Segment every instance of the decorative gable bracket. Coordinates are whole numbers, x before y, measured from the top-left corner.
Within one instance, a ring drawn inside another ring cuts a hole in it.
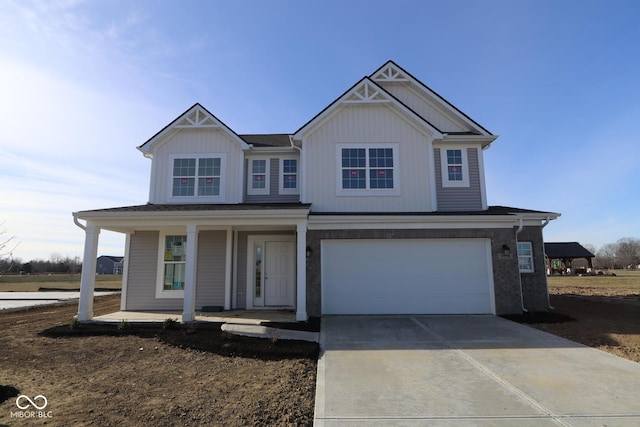
[[[391,102],[388,96],[382,93],[376,85],[368,81],[365,81],[353,89],[351,93],[347,95],[343,102],[348,103],[366,103],[387,102]]]
[[[175,124],[175,128],[216,128],[220,127],[218,123],[208,114],[204,111],[199,108],[196,108],[181,120]]]
[[[382,82],[406,82],[410,80],[394,63],[389,63],[376,73],[372,76],[372,80]]]
[[[228,134],[239,145],[242,150],[249,150],[249,145],[232,130],[212,114],[205,108],[198,103],[196,103],[172,122],[143,144],[137,148],[147,157],[152,157],[155,148],[163,144],[179,129],[218,129]]]

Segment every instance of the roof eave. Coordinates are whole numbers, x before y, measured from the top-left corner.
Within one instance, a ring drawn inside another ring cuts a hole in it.
[[[444,132],[441,140],[444,142],[467,143],[480,143],[483,149],[489,147],[493,141],[495,141],[500,135],[472,135],[450,134]]]

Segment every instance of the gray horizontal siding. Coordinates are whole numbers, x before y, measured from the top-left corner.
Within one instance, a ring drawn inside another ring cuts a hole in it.
[[[251,195],[247,194],[247,189],[249,184],[247,181],[247,174],[245,174],[245,183],[244,187],[245,201],[247,203],[292,203],[299,202],[300,198],[298,194],[289,194],[283,195],[279,194],[280,176],[280,158],[271,158],[269,163],[270,171],[269,195]],[[249,170],[248,160],[245,160],[245,171]]]
[[[246,309],[246,298],[247,274],[247,244],[248,232],[238,232],[237,249],[237,266],[236,264],[237,289],[235,289],[236,295],[236,308],[241,309]]]
[[[126,310],[182,310],[183,304],[182,299],[158,299],[155,297],[157,281],[158,251],[159,237],[159,231],[138,231],[132,234],[130,243],[128,279],[126,306]]]
[[[226,231],[221,230],[217,231],[203,231],[198,234],[197,279],[196,282],[196,310],[200,310],[204,306],[224,306],[225,271],[226,259]]]
[[[473,211],[482,210],[482,202],[478,153],[477,149],[471,148],[467,148],[467,156],[469,172],[469,187],[443,187],[442,182],[442,171],[440,157],[440,148],[434,148],[436,186],[438,211]]]

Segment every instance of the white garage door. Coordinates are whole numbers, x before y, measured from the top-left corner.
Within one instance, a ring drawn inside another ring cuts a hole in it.
[[[322,240],[322,314],[474,314],[494,312],[494,304],[490,244],[489,239],[441,239],[369,240]]]

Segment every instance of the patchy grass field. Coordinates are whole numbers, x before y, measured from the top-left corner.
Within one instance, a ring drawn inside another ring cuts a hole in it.
[[[0,276],[0,292],[16,291],[23,292],[28,292],[37,291],[41,288],[54,288],[72,290],[78,290],[80,286],[80,274],[58,274],[54,275],[6,275]],[[96,288],[103,288],[116,290],[120,290],[122,286],[122,276],[116,275],[96,275]]]
[[[566,295],[599,296],[636,298],[640,297],[640,271],[630,271],[616,270],[611,272],[616,276],[553,276],[548,278],[549,289],[551,294],[560,295]]]

